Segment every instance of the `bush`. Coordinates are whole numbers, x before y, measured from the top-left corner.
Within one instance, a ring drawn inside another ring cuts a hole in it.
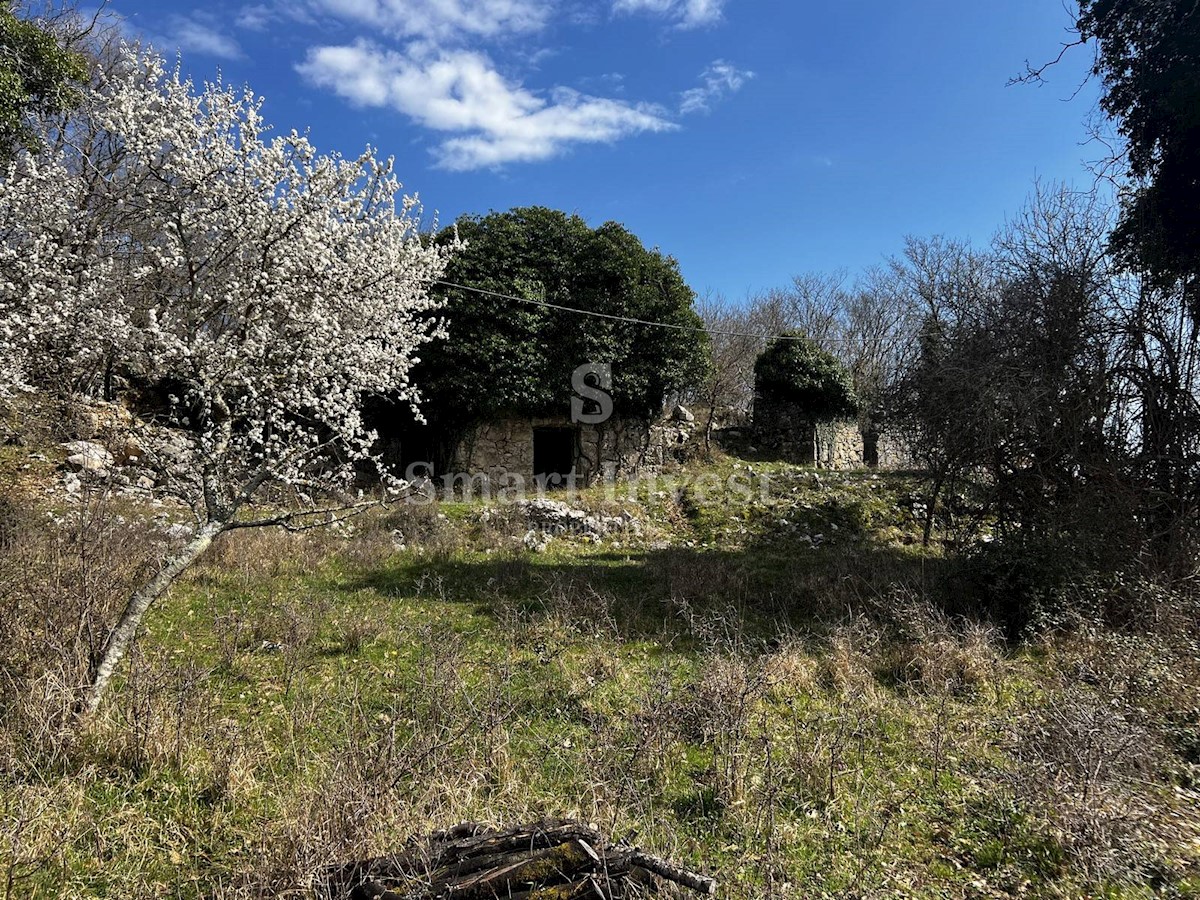
[[[859,406],[850,374],[837,359],[798,332],[789,332],[771,343],[755,362],[755,378],[756,394],[765,399],[794,404],[815,420],[856,414]]]

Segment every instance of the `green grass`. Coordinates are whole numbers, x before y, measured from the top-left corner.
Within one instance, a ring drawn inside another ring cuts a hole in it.
[[[0,784],[0,872],[14,871],[12,897],[293,897],[307,874],[324,864],[386,852],[413,835],[462,820],[513,822],[548,815],[578,816],[718,877],[724,897],[1090,897],[1195,896],[1194,846],[1180,842],[1143,853],[1145,866],[1091,873],[1077,847],[1067,846],[1049,804],[1023,788],[1011,728],[1070,666],[1062,649],[1012,650],[926,615],[917,638],[879,611],[925,593],[944,558],[913,543],[918,527],[904,501],[915,485],[910,477],[832,476],[755,462],[779,487],[769,500],[698,503],[684,495],[643,498],[644,533],[596,545],[556,538],[545,553],[531,553],[480,525],[475,504],[447,504],[414,524],[399,514],[362,525],[356,535],[303,538],[247,533],[231,535],[152,612],[136,653],[94,731],[52,767],[15,769]],[[394,552],[388,534],[404,524],[428,539]],[[1157,773],[1143,796],[1164,805],[1175,787]],[[611,501],[594,491],[580,501],[598,508]],[[738,463],[726,460],[713,470],[725,477]]]

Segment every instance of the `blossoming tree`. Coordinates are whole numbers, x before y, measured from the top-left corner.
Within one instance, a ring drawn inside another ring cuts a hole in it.
[[[161,421],[141,436],[147,457],[161,459],[162,486],[191,505],[198,523],[194,535],[131,600],[111,631],[80,705],[83,713],[93,713],[147,610],[221,532],[260,524],[296,527],[330,521],[363,505],[350,489],[371,456],[373,437],[360,416],[362,398],[378,392],[416,398],[407,378],[418,347],[434,333],[429,286],[442,274],[448,251],[421,239],[417,202],[400,194],[390,163],[368,151],[356,159],[320,154],[298,133],[269,137],[255,96],[213,83],[196,88],[152,54],[126,49],[123,64],[94,90],[86,110],[72,122],[45,125],[55,132],[40,153],[21,156],[0,181],[0,387],[63,379],[77,389],[95,389],[100,374],[118,368],[146,384],[170,385],[170,401]],[[285,486],[292,503],[265,513],[259,497],[270,486]]]

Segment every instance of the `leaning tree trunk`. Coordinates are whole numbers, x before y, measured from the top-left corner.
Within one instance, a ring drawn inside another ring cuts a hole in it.
[[[118,665],[130,646],[147,611],[169,588],[179,576],[209,547],[213,540],[225,527],[224,522],[211,522],[204,525],[187,545],[171,558],[159,573],[130,599],[117,624],[108,635],[90,684],[79,704],[80,718],[89,718],[97,709]]]

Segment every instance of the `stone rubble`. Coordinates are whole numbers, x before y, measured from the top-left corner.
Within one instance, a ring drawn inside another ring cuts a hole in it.
[[[691,424],[695,422],[695,415],[685,407],[681,405],[676,405],[672,413],[673,421]]]
[[[105,447],[95,442],[83,440],[67,441],[60,446],[67,452],[66,463],[74,472],[98,479],[107,478],[114,464],[114,457]]]
[[[614,535],[641,535],[641,524],[629,511],[613,516],[590,513],[564,502],[544,498],[516,501],[507,509],[515,511],[518,521],[527,529],[519,540],[522,546],[534,552],[543,552],[555,537],[571,536],[595,543],[600,542]],[[481,522],[505,521],[506,515],[496,508],[482,511],[480,518]]]

